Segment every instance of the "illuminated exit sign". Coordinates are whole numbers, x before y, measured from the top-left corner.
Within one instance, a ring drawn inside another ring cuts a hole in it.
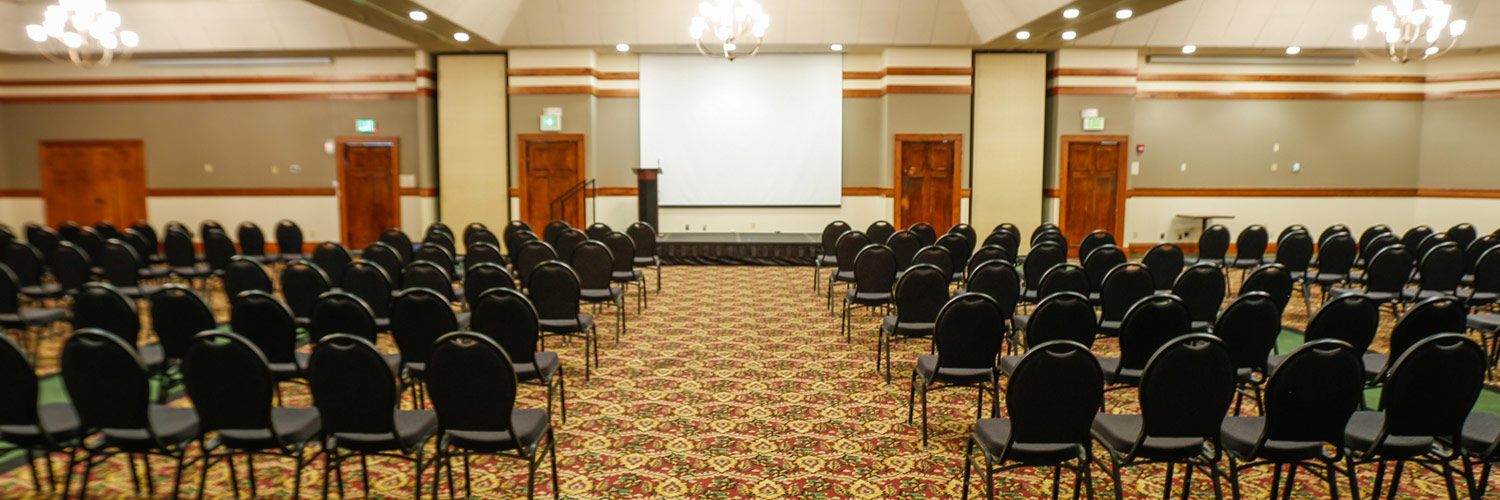
[[[375,133],[378,131],[375,119],[358,119],[356,122],[356,129],[358,133]]]

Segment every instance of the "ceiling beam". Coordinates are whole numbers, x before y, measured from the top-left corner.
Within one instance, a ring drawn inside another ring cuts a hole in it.
[[[355,21],[413,43],[423,50],[434,53],[483,52],[501,50],[497,44],[445,17],[410,0],[305,0],[310,3]],[[414,10],[419,10],[428,14],[426,21],[416,21],[409,18],[408,13]],[[459,42],[452,37],[455,32],[467,32],[471,38],[466,42]]]

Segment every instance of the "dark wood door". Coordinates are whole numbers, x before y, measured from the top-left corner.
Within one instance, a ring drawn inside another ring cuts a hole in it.
[[[896,135],[896,171],[895,188],[897,192],[896,225],[903,228],[919,222],[927,222],[940,232],[945,231],[959,220],[959,198],[961,187],[961,135],[953,134],[938,135]]]
[[[87,141],[41,141],[40,147],[41,181],[47,223],[54,227],[65,221],[73,221],[86,226],[105,219],[121,226],[146,218],[145,198],[146,194],[143,142],[138,140],[91,140]]]
[[[1061,170],[1064,174],[1061,195],[1062,210],[1060,226],[1070,245],[1074,247],[1090,232],[1101,229],[1112,232],[1117,241],[1123,242],[1123,198],[1125,187],[1124,163],[1126,159],[1125,138],[1079,137],[1064,137],[1062,143],[1064,156]]]
[[[559,219],[574,227],[584,227],[586,223],[584,213],[586,192],[582,189],[575,189],[585,178],[584,136],[580,134],[524,134],[517,137],[520,147],[519,155],[521,218],[535,228],[543,227],[552,220]]]
[[[338,154],[340,161],[339,177],[342,231],[344,244],[354,249],[360,249],[377,240],[384,230],[400,225],[399,177],[399,147],[396,138],[351,138],[339,140]]]

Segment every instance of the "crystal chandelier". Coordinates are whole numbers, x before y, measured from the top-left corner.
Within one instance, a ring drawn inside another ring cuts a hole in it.
[[[116,12],[107,10],[105,0],[59,0],[59,4],[47,6],[42,24],[32,24],[25,27],[26,33],[44,57],[55,62],[67,62],[83,68],[107,66],[116,56],[116,52],[120,50],[122,57],[139,44],[138,34],[128,30],[118,30],[121,24],[121,16]]]
[[[1376,6],[1371,13],[1375,31],[1383,35],[1389,58],[1396,63],[1405,63],[1413,59],[1424,60],[1439,56],[1451,50],[1465,30],[1466,20],[1450,20],[1452,6],[1440,0],[1421,0],[1419,7],[1414,0],[1392,0],[1394,9],[1384,5]],[[1353,38],[1361,42],[1369,35],[1370,25],[1361,23],[1353,28]],[[1360,49],[1369,56],[1378,57],[1361,44]],[[1445,44],[1443,39],[1445,29],[1448,34]],[[1420,54],[1413,54],[1414,50]]]
[[[758,52],[771,19],[756,0],[717,0],[712,2],[705,1],[699,4],[699,15],[694,17],[690,26],[690,36],[696,40],[697,49],[704,55],[711,57],[721,57],[731,61],[738,57],[754,56]],[[754,38],[754,45],[745,53],[735,40],[745,41],[748,45],[747,35]],[[713,40],[705,41],[706,35],[712,35]]]

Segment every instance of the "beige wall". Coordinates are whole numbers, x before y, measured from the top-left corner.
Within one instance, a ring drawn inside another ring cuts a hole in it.
[[[445,55],[437,59],[438,135],[440,191],[439,213],[452,226],[481,222],[492,228],[503,227],[510,219],[508,197],[509,178],[507,165],[508,149],[506,115],[506,57],[502,55]]]
[[[1058,145],[1063,135],[1128,135],[1134,141],[1133,131],[1135,126],[1135,98],[1130,96],[1058,95],[1047,99],[1048,116],[1052,118],[1052,122],[1048,123],[1046,135],[1046,169],[1044,175],[1044,185],[1048,187],[1057,187],[1057,176],[1060,160]],[[1105,118],[1105,129],[1101,131],[1082,131],[1081,111],[1089,108],[1099,109],[1099,115]]]
[[[843,186],[874,187],[891,187],[892,179],[889,164],[888,140],[886,132],[885,103],[883,98],[843,98],[842,121],[843,132],[842,141]]]
[[[1418,185],[1422,188],[1500,189],[1500,155],[1496,155],[1493,145],[1500,130],[1500,99],[1471,99],[1473,100],[1431,101],[1425,104],[1421,117],[1421,149]]]
[[[517,139],[518,134],[541,134],[539,118],[544,108],[551,107],[561,107],[563,112],[563,130],[559,133],[574,134],[586,134],[585,141],[586,178],[594,178],[598,144],[594,132],[594,97],[586,94],[565,94],[561,95],[511,95],[509,103],[509,131],[511,178],[512,186],[518,182],[518,158],[519,150]]]
[[[595,143],[594,175],[600,187],[636,186],[637,182],[632,169],[639,166],[640,157],[639,98],[631,97],[595,98],[596,117],[592,139]],[[634,216],[634,204],[630,213]]]
[[[977,54],[974,59],[975,66],[974,123],[972,189],[970,201],[969,222],[980,231],[987,231],[1003,222],[1011,222],[1028,229],[1041,223],[1041,198],[1044,133],[1036,124],[1045,121],[1045,89],[1046,57],[1040,54]]]
[[[969,135],[972,99],[970,95],[928,94],[890,94],[885,97],[887,109],[887,134],[892,137],[899,134],[948,134],[957,133],[962,135],[964,150],[962,156],[962,185],[967,188],[970,184],[971,143]],[[883,154],[885,158],[879,176],[885,180],[880,186],[890,186],[894,179],[894,142],[889,142],[887,149]]]

